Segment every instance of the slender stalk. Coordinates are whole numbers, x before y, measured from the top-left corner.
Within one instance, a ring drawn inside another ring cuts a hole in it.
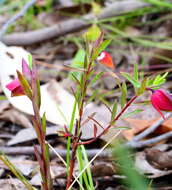
[[[33,93],[31,101],[32,101],[32,105],[34,113],[33,123],[35,128],[39,144],[40,144],[40,151],[35,145],[35,153],[38,161],[40,165],[40,170],[42,178],[42,189],[45,190],[52,190],[52,183],[50,173],[49,153],[48,146],[45,140],[46,140],[46,126],[43,126],[39,111],[40,107],[40,101],[41,103],[40,97],[41,99],[39,92],[38,93],[39,84],[37,75],[36,70],[35,66],[32,72],[32,82],[31,80],[32,89]]]
[[[133,101],[134,103],[134,101],[137,97],[138,96],[133,96],[127,103],[125,106],[117,115],[112,121],[111,123],[112,123],[118,120],[121,116],[132,103]],[[110,127],[111,129],[112,125],[110,123],[99,135],[92,139],[84,142],[79,142],[79,145],[84,145],[89,144],[96,141],[96,140],[106,133],[109,129]]]
[[[76,127],[75,129],[75,132],[72,145],[72,153],[70,162],[69,167],[69,174],[67,178],[67,181],[66,190],[68,190],[68,188],[69,188],[72,181],[74,168],[76,157],[76,153],[78,146],[78,142],[80,138],[81,137],[76,135],[78,135],[78,129],[80,129]],[[77,127],[78,122],[77,121],[76,125]]]
[[[88,67],[87,68],[86,60],[84,64],[84,69],[85,67],[84,73],[82,77],[83,77],[81,82],[82,84],[80,90],[82,91],[80,92],[81,96],[80,99],[78,103],[79,103],[79,116],[78,120],[76,124],[75,133],[72,144],[72,153],[69,166],[69,174],[67,180],[66,190],[69,188],[72,182],[74,167],[76,159],[76,152],[79,145],[80,138],[81,134],[80,132],[81,124],[83,113],[85,99],[88,83],[88,76],[90,73],[91,69],[92,61],[89,61]]]

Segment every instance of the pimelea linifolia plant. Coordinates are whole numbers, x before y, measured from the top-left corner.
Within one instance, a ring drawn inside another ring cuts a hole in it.
[[[156,90],[165,82],[166,72],[163,76],[159,75],[154,78],[148,78],[140,79],[137,64],[134,65],[134,73],[130,74],[125,72],[119,73],[124,77],[134,86],[135,93],[129,101],[127,101],[127,86],[125,82],[121,83],[120,80],[116,74],[115,75],[121,94],[120,102],[121,106],[121,110],[117,111],[118,102],[114,101],[113,109],[108,108],[111,113],[111,119],[107,126],[103,126],[93,117],[91,112],[88,120],[92,120],[93,122],[94,136],[91,140],[82,141],[81,137],[82,133],[83,116],[85,105],[90,101],[87,97],[87,90],[98,80],[103,76],[103,73],[96,73],[94,68],[97,61],[109,69],[113,69],[114,67],[110,54],[103,50],[110,44],[110,40],[103,40],[103,32],[95,38],[97,39],[91,41],[87,40],[86,43],[85,57],[83,65],[83,72],[81,72],[79,78],[73,75],[74,80],[76,83],[76,89],[72,89],[72,90],[79,113],[76,121],[72,120],[69,126],[65,125],[64,130],[59,133],[68,139],[69,144],[68,149],[71,147],[71,155],[68,153],[67,162],[68,163],[67,170],[67,179],[66,190],[68,190],[72,188],[73,175],[77,152],[80,147],[94,142],[108,131],[111,127],[115,127],[115,122],[121,117],[131,104],[135,101],[137,97],[143,94],[147,90],[152,90],[151,102],[158,112],[164,117],[161,111],[172,111],[172,105],[171,96],[162,90]],[[45,114],[41,118],[39,112],[41,101],[40,88],[39,81],[34,64],[29,66],[23,58],[22,63],[22,73],[17,70],[17,76],[19,76],[6,86],[11,92],[11,96],[26,95],[31,100],[34,112],[33,121],[34,129],[35,129],[40,147],[34,146],[36,156],[40,166],[40,170],[42,178],[42,189],[47,190],[52,189],[52,182],[50,174],[50,167],[48,146],[45,140],[46,134],[46,121]],[[98,125],[102,127],[102,133],[97,134]],[[109,70],[112,74],[113,70]],[[73,116],[76,109],[74,109]],[[90,189],[94,189],[94,185],[93,187]]]

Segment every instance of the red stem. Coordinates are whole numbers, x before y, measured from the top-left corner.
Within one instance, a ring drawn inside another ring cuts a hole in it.
[[[78,145],[78,138],[74,140],[76,141],[74,142],[73,143],[72,154],[70,163],[69,168],[69,174],[67,180],[66,190],[68,190],[68,189],[70,186],[72,182],[74,168],[76,157],[76,152]]]
[[[98,136],[88,141],[82,142],[78,142],[79,145],[84,145],[89,144],[93,142],[94,142],[108,131],[111,126],[112,128],[112,126],[110,123]],[[137,97],[138,96],[135,96],[133,97],[129,100],[125,106],[114,119],[111,123],[112,123],[118,120],[120,117],[132,103]]]
[[[87,78],[91,70],[92,61],[91,60],[88,66],[88,68],[85,72],[84,70],[85,74],[83,77],[84,82],[83,87],[81,94],[82,94],[81,101],[81,103],[79,113],[79,118],[77,123],[76,124],[75,137],[73,140],[72,153],[70,161],[69,170],[69,174],[67,180],[66,190],[68,190],[68,189],[70,186],[72,182],[74,168],[76,156],[77,147],[79,146],[80,135],[77,133],[80,133],[81,121],[83,113],[84,102],[85,100],[85,95],[87,90],[87,86],[88,80]]]

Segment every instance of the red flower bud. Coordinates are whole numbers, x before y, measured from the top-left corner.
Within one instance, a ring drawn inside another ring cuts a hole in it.
[[[159,89],[160,90],[152,90],[151,101],[151,102],[153,106],[160,114],[163,118],[164,120],[165,118],[162,112],[160,111],[172,111],[172,96],[167,92],[163,90]]]
[[[14,97],[12,96],[17,96],[26,95],[23,88],[22,87],[18,78],[15,79],[6,85],[6,88],[11,91],[11,96]],[[27,81],[31,83],[30,81],[32,76],[32,72],[29,67],[27,63],[23,58],[22,61],[22,74],[26,79]]]
[[[14,97],[12,96],[17,96],[24,95],[25,94],[23,89],[22,86],[21,86],[19,81],[18,78],[14,79],[13,81],[6,85],[6,88],[10,90],[11,92],[11,96]]]
[[[108,67],[113,68],[114,68],[114,67],[111,55],[105,51],[102,51],[98,57],[97,58],[98,61],[102,64],[103,64]]]

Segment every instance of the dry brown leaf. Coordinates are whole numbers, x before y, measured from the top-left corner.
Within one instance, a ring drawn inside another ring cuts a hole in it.
[[[155,132],[155,133],[160,134],[162,134],[168,132],[172,130],[172,118],[170,118],[166,120],[162,123],[164,124],[160,124],[162,125],[160,126],[159,127]]]
[[[44,85],[41,85],[41,102],[42,102],[40,110],[40,113],[42,116],[45,111],[47,120],[55,124],[64,125],[64,124],[68,125],[70,122],[72,114],[74,102],[75,100],[73,96],[67,91],[60,86],[55,80],[53,80],[48,83]],[[28,55],[29,53],[23,49],[18,47],[8,47],[6,46],[2,43],[0,43],[1,54],[0,59],[0,63],[1,67],[0,72],[0,78],[2,87],[5,94],[12,105],[16,108],[25,113],[29,114],[33,114],[33,110],[31,102],[26,96],[15,97],[11,97],[11,93],[10,92],[5,86],[12,80],[11,77],[12,76],[16,77],[16,70],[22,71],[21,70],[21,61],[23,57],[26,60],[28,60]],[[77,117],[77,112],[76,115]]]
[[[31,127],[32,127],[32,124],[31,123],[25,114],[17,110],[10,105],[9,101],[8,101],[4,100],[6,101],[1,101],[0,108],[0,119],[2,120],[9,121],[16,124],[20,125],[26,128]]]
[[[122,133],[127,140],[131,140],[135,135],[141,132],[147,128],[154,122],[156,121],[154,120],[145,120],[141,119],[125,118],[127,119],[123,119],[128,122],[131,128],[132,129],[126,130],[125,129]]]
[[[157,118],[152,120],[148,120],[138,119],[128,118],[124,119],[125,121],[129,123],[129,124],[132,129],[126,130],[122,132],[123,136],[128,140],[130,140],[137,134],[141,132],[149,127],[155,122],[159,119],[159,117]],[[166,120],[158,127],[154,133],[155,134],[159,134],[157,135],[163,134],[172,130],[172,118],[170,118]]]
[[[18,132],[7,144],[8,146],[11,145],[15,145],[15,144],[27,142],[32,140],[37,139],[37,137],[34,129],[32,128],[26,128],[28,129],[23,129]],[[59,130],[63,130],[63,128],[59,126],[54,126],[50,127],[47,127],[46,132],[47,137],[49,135],[53,135],[57,134],[58,129]]]

